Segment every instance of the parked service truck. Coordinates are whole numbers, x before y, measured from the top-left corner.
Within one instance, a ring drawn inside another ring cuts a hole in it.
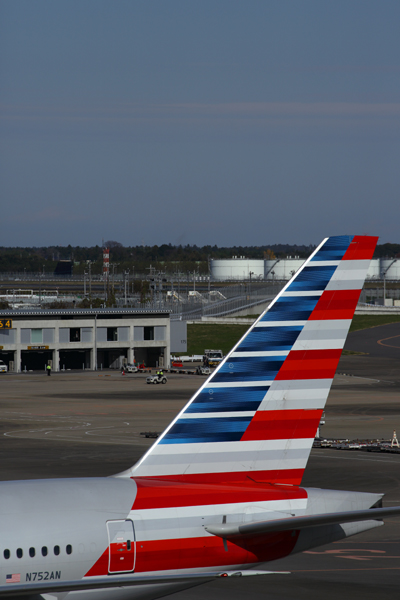
[[[223,350],[207,349],[204,352],[204,356],[207,358],[208,366],[218,366],[222,361],[224,357],[222,351]]]

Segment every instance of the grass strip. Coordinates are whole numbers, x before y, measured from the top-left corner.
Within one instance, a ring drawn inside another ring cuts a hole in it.
[[[355,331],[361,330],[391,323],[400,322],[400,315],[355,315],[350,328],[350,332]]]
[[[200,324],[187,324],[188,355],[197,354],[203,354],[205,349],[221,349],[225,356],[250,327],[246,324],[225,324],[204,323]]]
[[[246,332],[250,326],[246,324],[227,324],[205,323],[199,323],[195,324],[188,324],[187,329],[188,348],[187,351],[188,355],[197,354],[202,355],[205,349],[221,349],[225,356]],[[355,315],[351,324],[350,331],[356,331],[396,322],[400,322],[400,315]]]

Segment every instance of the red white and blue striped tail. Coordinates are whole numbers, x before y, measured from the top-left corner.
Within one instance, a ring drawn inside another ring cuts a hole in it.
[[[276,484],[300,485],[312,445],[365,278],[378,238],[366,236],[338,236],[326,238],[195,395],[143,458],[129,473],[131,477],[148,477],[167,480],[210,483],[254,481]]]

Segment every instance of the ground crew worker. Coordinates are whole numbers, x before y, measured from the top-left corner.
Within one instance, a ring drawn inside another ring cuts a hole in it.
[[[51,367],[49,363],[46,368],[47,374],[49,376],[51,376]]]

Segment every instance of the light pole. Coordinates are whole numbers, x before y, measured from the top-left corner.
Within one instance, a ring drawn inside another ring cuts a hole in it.
[[[94,322],[94,370],[97,371],[97,313],[95,313]]]
[[[39,308],[41,308],[41,285],[42,275],[40,271],[39,272]]]
[[[386,294],[386,272],[385,270],[383,277],[384,288],[383,293],[383,306],[385,306]]]
[[[124,282],[124,300],[125,306],[127,303],[127,286],[129,290],[129,269],[127,269],[127,270],[123,272]],[[128,287],[127,285],[128,283]]]
[[[253,274],[255,273],[250,271],[249,274],[249,295],[251,300],[251,287],[252,275],[255,275]]]
[[[386,291],[386,276],[390,268],[396,261],[396,259],[394,259],[386,268],[383,273],[383,282],[384,286],[383,293],[384,294],[383,299],[383,304],[385,307]]]
[[[92,292],[91,287],[91,261],[89,261],[89,298],[91,299]]]

